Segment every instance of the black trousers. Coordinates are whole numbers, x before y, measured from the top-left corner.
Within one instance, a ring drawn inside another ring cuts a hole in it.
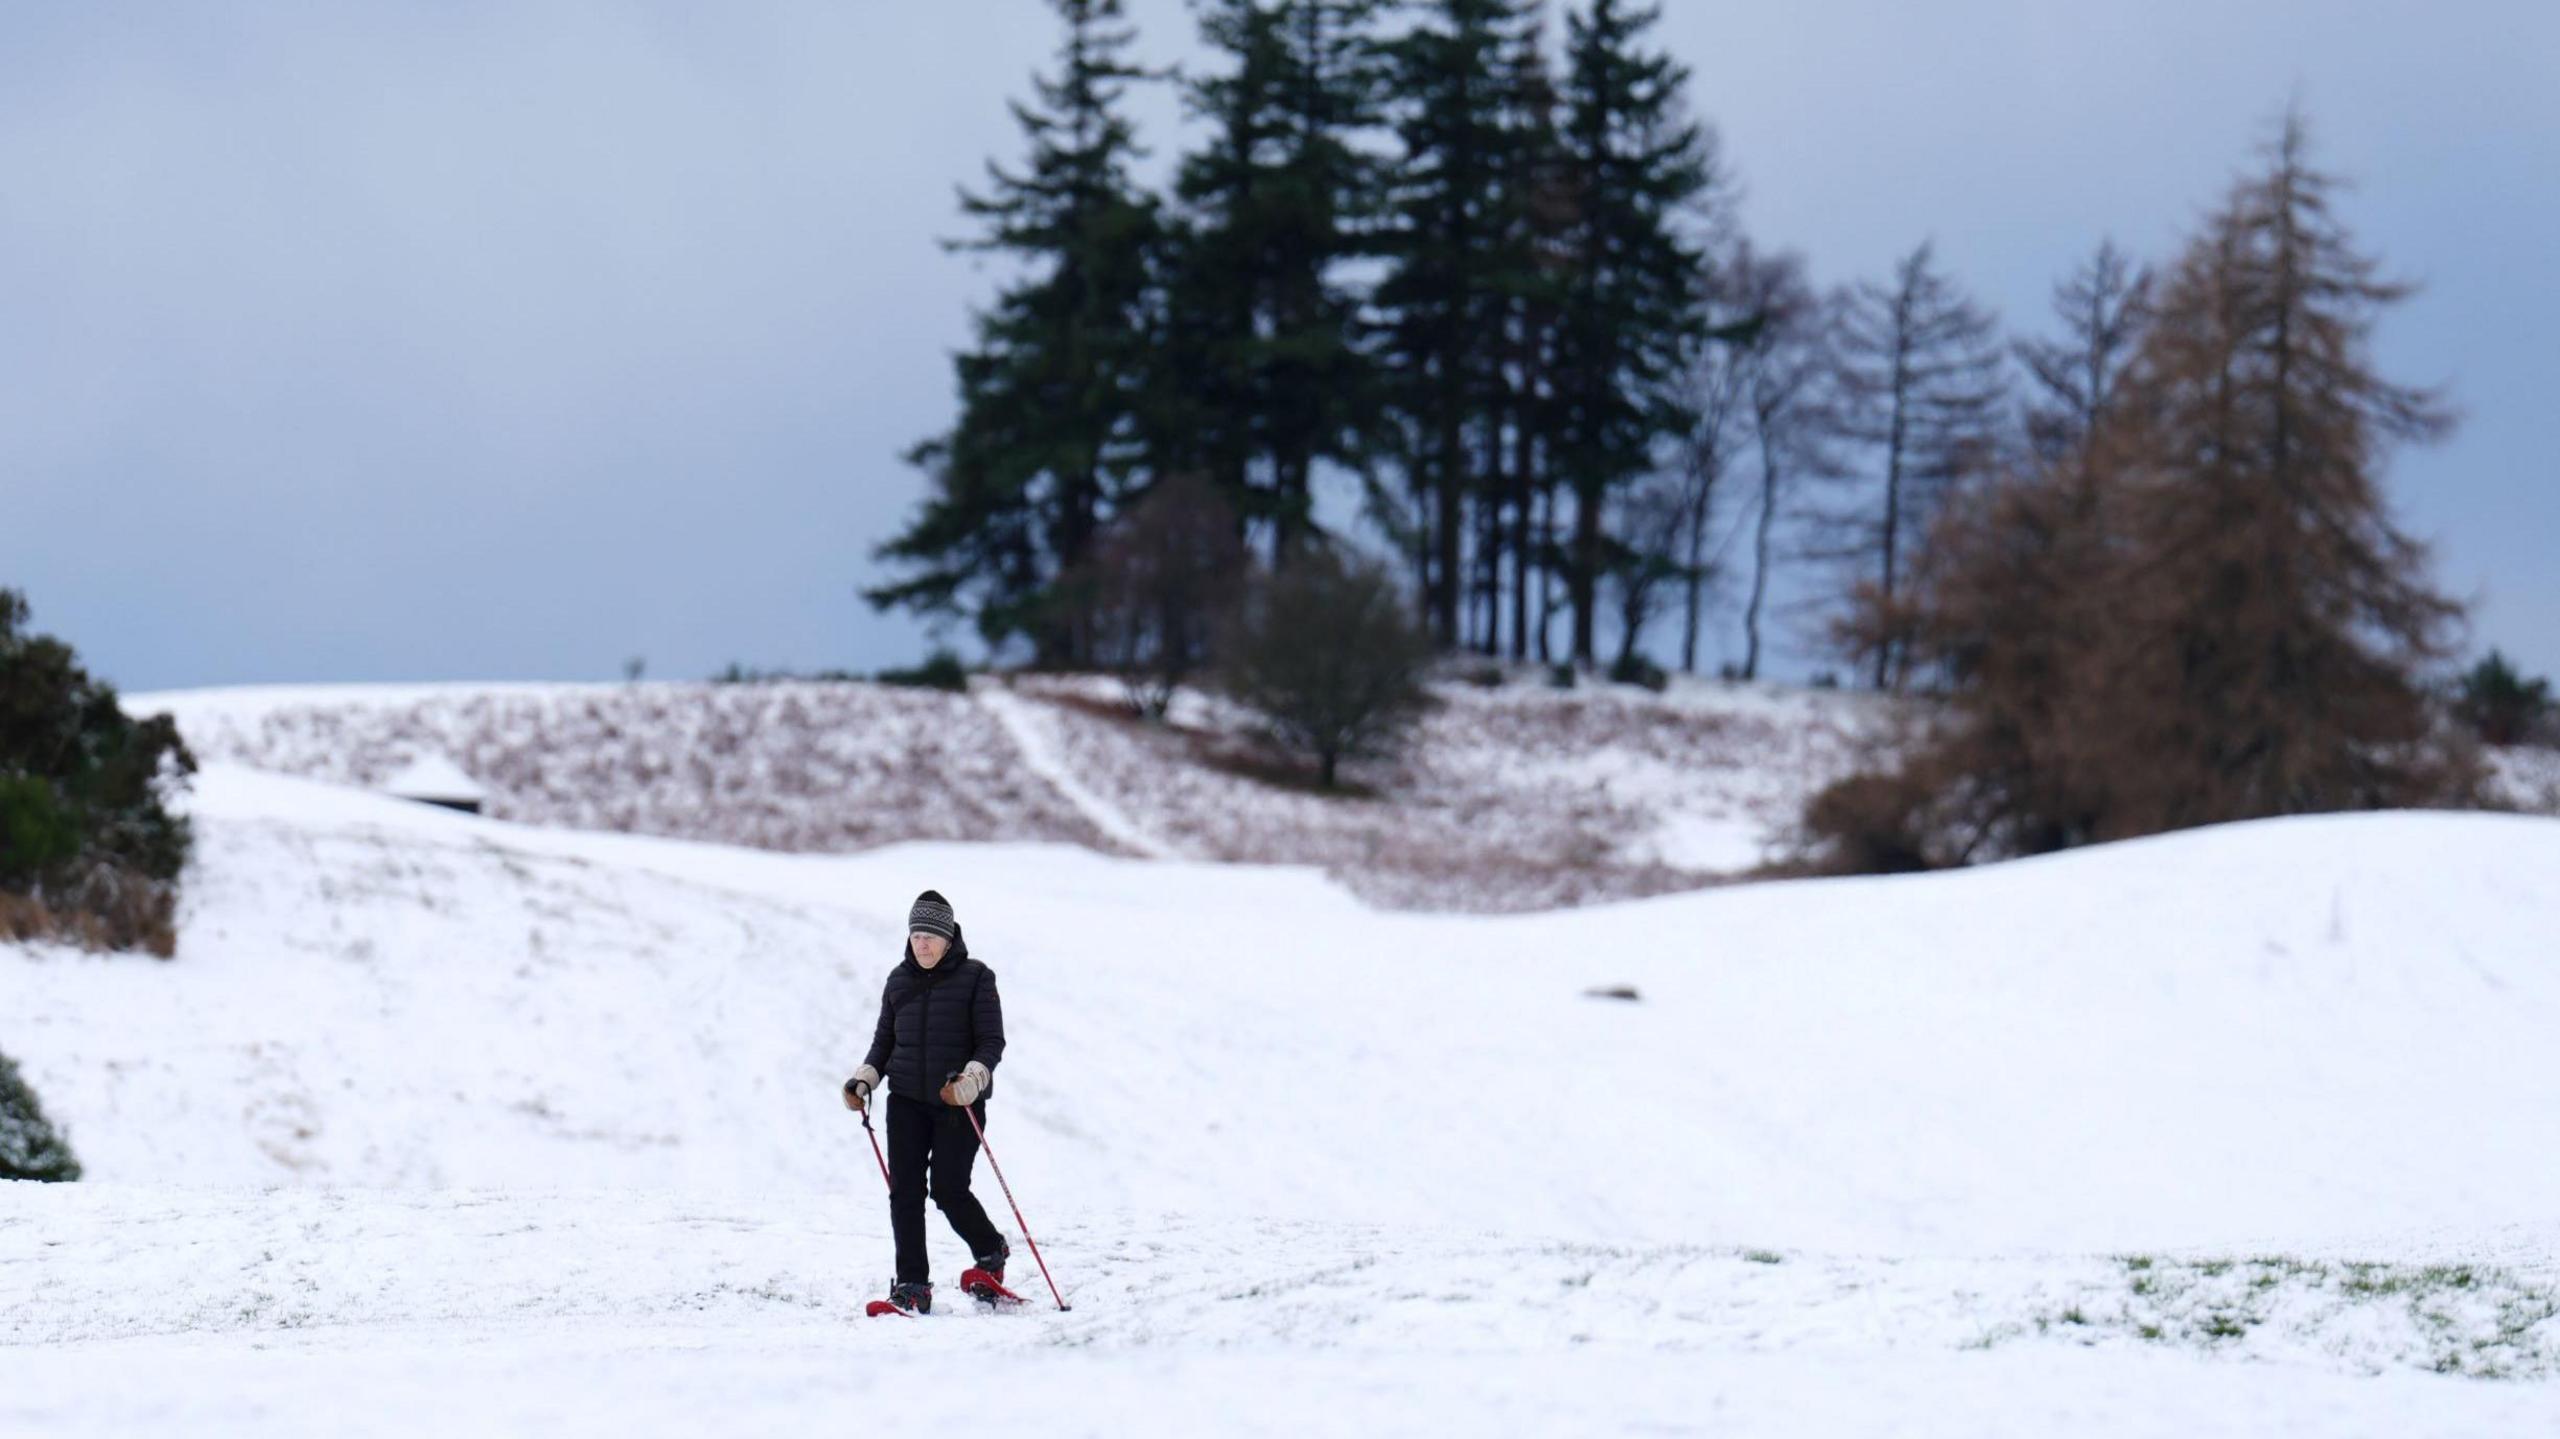
[[[888,1160],[892,1175],[891,1216],[896,1252],[896,1279],[900,1282],[927,1282],[931,1278],[925,1240],[923,1206],[928,1193],[974,1257],[992,1253],[1004,1242],[968,1185],[978,1146],[977,1135],[961,1112],[939,1101],[920,1101],[892,1092],[888,1099]],[[982,1097],[973,1108],[982,1126],[985,1122],[986,1102]]]

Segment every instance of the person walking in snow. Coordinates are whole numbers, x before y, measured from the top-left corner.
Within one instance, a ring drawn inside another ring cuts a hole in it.
[[[980,1298],[998,1298],[1010,1246],[970,1190],[970,1175],[980,1143],[964,1107],[984,1126],[993,1073],[1006,1046],[996,973],[970,955],[951,906],[940,893],[927,889],[911,906],[905,955],[886,980],[874,1035],[862,1065],[843,1087],[846,1107],[865,1112],[880,1084],[887,1082],[888,1160],[896,1271],[888,1303],[909,1313],[930,1312],[932,1291],[922,1208],[928,1193],[974,1257],[974,1268],[962,1283]]]

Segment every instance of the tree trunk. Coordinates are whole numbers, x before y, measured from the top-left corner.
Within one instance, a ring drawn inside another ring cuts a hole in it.
[[[1574,558],[1569,574],[1570,601],[1572,605],[1572,661],[1588,667],[1595,658],[1597,579],[1599,544],[1599,506],[1587,487],[1578,486],[1575,499]]]
[[[1778,467],[1763,446],[1763,489],[1755,533],[1753,583],[1745,613],[1746,653],[1740,676],[1746,680],[1756,679],[1760,648],[1760,619],[1767,586],[1772,533],[1777,505]]]

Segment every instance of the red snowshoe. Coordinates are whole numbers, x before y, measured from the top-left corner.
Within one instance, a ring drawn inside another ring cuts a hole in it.
[[[932,1302],[932,1286],[928,1283],[901,1282],[894,1284],[887,1299],[871,1301],[865,1308],[866,1317],[879,1317],[890,1315],[913,1317],[930,1313]],[[968,1280],[964,1275],[964,1288]]]
[[[959,1281],[961,1289],[988,1307],[1010,1307],[1025,1303],[1021,1296],[1006,1288],[998,1277],[984,1269],[974,1267],[964,1271]]]

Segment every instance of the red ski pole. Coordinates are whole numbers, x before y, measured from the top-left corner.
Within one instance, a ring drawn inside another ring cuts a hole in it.
[[[874,1150],[884,1181],[894,1196],[894,1183],[884,1157],[880,1149],[879,1141],[870,1119],[868,1107],[868,1095],[859,1110],[864,1128]]]
[[[1065,1302],[1048,1270],[1032,1235],[1006,1180],[1000,1165],[986,1140],[984,1131],[972,1107],[961,1106],[999,1179],[1000,1184],[1025,1235],[1026,1240],[1061,1311],[1070,1311],[1072,1306]]]

